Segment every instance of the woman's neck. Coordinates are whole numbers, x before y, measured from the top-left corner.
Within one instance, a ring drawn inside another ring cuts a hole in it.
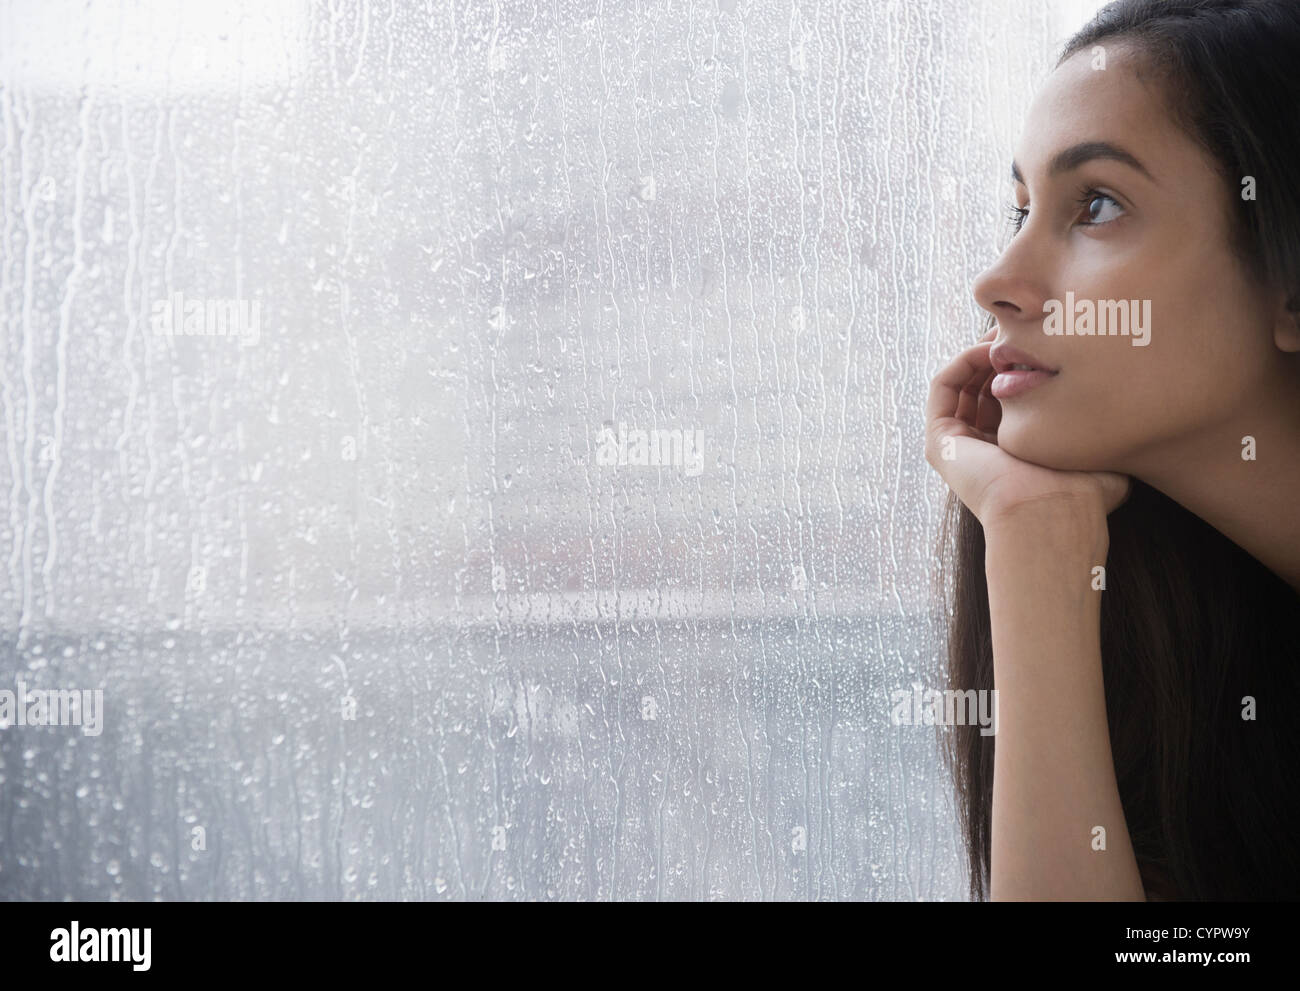
[[[1132,473],[1203,519],[1271,570],[1300,594],[1300,390],[1293,387],[1276,389],[1270,397],[1239,414],[1227,416],[1185,444],[1167,445]]]

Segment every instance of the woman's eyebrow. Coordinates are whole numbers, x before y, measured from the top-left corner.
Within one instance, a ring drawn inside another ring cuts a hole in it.
[[[1060,151],[1051,161],[1048,171],[1049,178],[1071,170],[1087,162],[1098,159],[1107,159],[1117,161],[1136,169],[1154,184],[1156,180],[1135,156],[1121,148],[1107,142],[1093,141],[1080,143]],[[1013,160],[1011,173],[1013,180],[1023,185],[1024,181],[1017,163]]]

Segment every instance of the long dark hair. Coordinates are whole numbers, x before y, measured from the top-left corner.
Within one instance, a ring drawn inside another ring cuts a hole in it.
[[[1300,897],[1300,830],[1292,814],[1300,796],[1300,736],[1291,725],[1300,697],[1300,595],[1234,543],[1164,494],[1134,478],[1130,498],[1109,517],[1110,542],[1101,612],[1101,644],[1109,734],[1125,817],[1148,897],[1167,899],[1269,900]],[[1107,6],[1067,43],[1057,63],[1104,42],[1130,45],[1164,86],[1172,117],[1212,155],[1235,194],[1246,176],[1255,176],[1256,201],[1237,200],[1232,247],[1261,285],[1285,288],[1293,306],[1300,298],[1300,6],[1296,0],[1119,0]],[[941,540],[941,579],[950,609],[948,652],[950,688],[994,688],[983,530],[973,514],[950,493]],[[945,727],[944,751],[955,785],[974,901],[988,898],[994,741],[973,726]],[[1256,701],[1255,719],[1243,718],[1247,696]]]

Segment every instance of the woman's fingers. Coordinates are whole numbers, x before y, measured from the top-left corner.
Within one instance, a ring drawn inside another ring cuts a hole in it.
[[[999,401],[992,396],[991,389],[992,382],[997,370],[990,368],[985,378],[979,397],[979,403],[975,421],[976,429],[992,437],[996,436],[1002,413],[1002,408]]]
[[[939,468],[939,459],[951,460],[951,456],[945,458],[943,448],[946,437],[957,435],[977,436],[976,418],[979,410],[980,397],[992,368],[988,358],[989,343],[982,343],[967,349],[959,354],[933,377],[926,406],[926,458],[932,464]]]
[[[931,383],[925,411],[927,423],[932,423],[939,418],[956,416],[963,392],[971,381],[986,374],[992,367],[988,357],[989,344],[980,343],[960,353],[934,376]],[[979,398],[977,386],[975,398]]]
[[[975,373],[962,387],[959,394],[957,408],[954,415],[965,423],[975,427],[981,392],[986,381],[986,373],[981,370]]]

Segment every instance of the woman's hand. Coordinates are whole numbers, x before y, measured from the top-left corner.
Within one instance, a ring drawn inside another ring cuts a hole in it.
[[[1055,507],[1097,515],[1101,521],[1128,497],[1129,477],[1111,472],[1062,471],[1025,462],[1004,451],[997,445],[997,431],[1001,418],[1001,405],[989,392],[995,373],[989,355],[997,331],[995,327],[976,345],[962,352],[933,378],[926,409],[926,458],[986,529],[1015,518],[1022,510]]]
[[[1001,407],[989,391],[994,372],[988,356],[995,330],[935,375],[927,405],[926,457],[984,527],[990,641],[998,712],[990,817],[990,899],[995,900],[1143,900],[1144,892],[1118,789],[1108,730],[1100,635],[1101,590],[1093,582],[1096,567],[1106,564],[1108,544],[1107,514],[1126,498],[1130,480],[1122,474],[1054,470],[1018,459],[997,446]],[[1108,839],[1104,850],[1092,845],[1099,828]]]

